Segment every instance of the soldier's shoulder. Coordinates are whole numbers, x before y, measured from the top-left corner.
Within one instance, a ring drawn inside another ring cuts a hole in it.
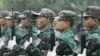
[[[69,36],[69,37],[74,35],[72,31],[70,31],[62,33],[62,35],[67,36],[65,35]]]

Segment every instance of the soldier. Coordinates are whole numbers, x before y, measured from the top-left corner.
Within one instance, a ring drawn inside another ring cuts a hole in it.
[[[18,16],[20,19],[21,17],[21,26],[24,30],[25,32],[23,33],[27,34],[23,37],[25,39],[20,43],[23,45],[23,49],[27,51],[25,52],[27,52],[29,56],[32,56],[31,50],[32,52],[34,48],[34,45],[33,44],[28,42],[28,45],[26,41],[29,41],[29,38],[33,37],[32,38],[33,40],[37,39],[38,31],[36,25],[35,24],[37,16],[38,18],[38,13],[37,13],[33,11],[27,10],[23,12],[23,14]]]
[[[3,38],[4,32],[4,30],[6,26],[6,19],[4,19],[4,17],[9,15],[9,13],[5,11],[1,12],[0,13],[0,31],[1,29],[0,33],[1,37],[0,35],[0,56],[3,56],[4,53],[7,49],[2,38]]]
[[[32,23],[32,35],[33,39],[36,38],[38,33],[37,30],[36,26],[34,24],[36,20],[36,18],[38,15],[39,14],[33,11],[27,10],[23,12],[23,14],[18,16],[20,19],[21,17],[21,26],[24,30],[26,34],[29,34],[30,29],[29,29]]]
[[[72,27],[74,23],[74,18],[76,15],[76,13],[69,10],[62,10],[61,12],[60,10],[59,16],[55,18],[58,18],[58,22],[56,26],[56,28],[60,33],[60,34],[56,39],[57,44],[55,45],[58,45],[56,51],[57,54],[55,55],[64,56],[62,55],[68,56],[72,54],[73,54],[73,52],[76,46],[76,44],[74,40],[74,35],[72,31],[71,30]]]
[[[85,9],[85,13],[83,15],[84,19],[83,20],[84,24],[83,22],[85,28],[88,28],[89,29],[87,34],[86,35],[86,47],[87,51],[86,52],[86,56],[99,56],[100,52],[99,53],[100,47],[100,42],[99,38],[100,40],[100,35],[98,27],[99,26],[98,22],[99,24],[100,11],[100,7],[94,6],[89,6]]]
[[[16,17],[14,20],[12,19],[12,15],[7,16],[5,18],[7,22],[7,24],[6,23],[5,36],[8,35],[9,37],[6,37],[9,38],[7,41],[9,41],[10,38],[11,38],[11,35],[12,33],[11,32],[12,30],[11,29],[12,29],[12,24],[14,24],[15,27],[15,34],[17,38],[16,40],[18,45],[23,38],[25,34],[24,34],[24,30],[22,28],[19,27],[19,24],[20,22],[18,22],[18,19],[15,19],[18,18]],[[14,17],[15,17],[15,14],[19,14],[15,12],[14,14]],[[14,23],[13,23],[14,22]]]
[[[39,43],[38,44],[35,44],[35,47],[37,47],[37,50],[39,50],[39,52],[36,53],[34,50],[33,55],[35,53],[35,54],[38,54],[37,56],[46,56],[47,53],[47,51],[51,49],[51,37],[53,37],[54,38],[54,36],[50,35],[55,32],[52,32],[53,30],[52,30],[52,26],[51,26],[52,24],[51,23],[53,21],[53,18],[55,14],[54,13],[51,9],[48,9],[48,8],[43,8],[41,9],[39,17],[37,18],[37,26],[38,26],[38,28],[40,30],[40,32],[37,37],[39,38],[37,40],[39,40]],[[35,43],[37,43],[38,41],[35,41]],[[38,53],[39,53],[39,54]]]
[[[7,19],[3,18],[9,15],[9,12],[7,11],[2,11],[4,12],[0,12],[0,24],[2,34],[3,32],[3,31],[6,26],[6,20]]]
[[[4,38],[7,26],[6,27],[7,22],[8,21],[4,18],[9,15],[9,13],[5,13],[5,12],[1,14],[2,16],[0,20],[1,26],[1,28],[2,38],[6,46],[7,43]],[[8,36],[8,35],[7,34],[7,36]]]
[[[18,49],[18,46],[20,45],[21,40],[23,40],[23,38],[25,34],[24,34],[24,30],[18,26],[19,23],[15,17],[16,12],[14,12],[14,16],[13,17],[16,19],[12,19],[12,15],[7,16],[5,18],[7,22],[6,27],[3,35],[3,40],[7,49],[8,48],[9,50],[6,50],[6,52],[4,53],[5,56],[8,55],[8,56],[14,56],[19,53],[18,52],[20,49]],[[15,33],[16,39],[14,41],[16,42],[14,42],[11,40],[11,37],[12,37],[11,34],[12,34],[11,31],[12,31],[12,22],[14,25],[15,26],[15,30],[14,30],[15,32],[12,33]],[[16,54],[14,52],[16,52]],[[16,16],[16,17],[18,17]],[[15,24],[15,23],[17,23]],[[18,13],[17,13],[18,14]],[[14,22],[14,23],[13,22]]]

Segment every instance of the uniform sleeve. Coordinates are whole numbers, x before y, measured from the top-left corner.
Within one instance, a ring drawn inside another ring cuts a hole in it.
[[[87,56],[98,56],[99,54],[100,46],[99,42],[100,43],[100,41],[97,40],[99,39],[93,38],[91,39],[89,39],[86,44],[87,44]]]
[[[68,45],[69,44],[66,44],[63,40],[59,39],[56,40],[60,43],[60,44],[57,49],[56,51],[57,55],[67,55],[65,56],[70,55],[73,53],[71,49]]]

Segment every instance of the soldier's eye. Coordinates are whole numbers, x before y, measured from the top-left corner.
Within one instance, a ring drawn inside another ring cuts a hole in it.
[[[88,17],[83,18],[86,20],[88,20]]]

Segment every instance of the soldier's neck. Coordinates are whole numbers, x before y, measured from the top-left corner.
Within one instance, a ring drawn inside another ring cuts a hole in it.
[[[90,31],[94,29],[97,29],[98,27],[99,26],[96,26],[92,27],[88,30]]]
[[[59,32],[61,33],[71,31],[71,30],[72,29],[68,28],[62,31]]]
[[[26,29],[24,30],[28,32],[29,28],[29,26],[25,26],[27,27],[23,27],[21,28]]]

